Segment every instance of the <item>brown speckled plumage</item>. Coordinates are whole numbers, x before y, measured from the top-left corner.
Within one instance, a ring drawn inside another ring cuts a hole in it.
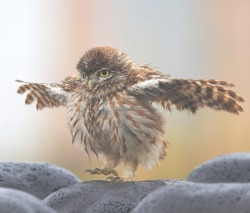
[[[162,115],[151,103],[158,103],[168,110],[174,106],[179,110],[186,110],[194,113],[200,108],[205,107],[209,107],[215,110],[222,110],[237,114],[243,110],[239,103],[245,100],[228,88],[234,85],[224,81],[212,80],[196,80],[176,79],[157,71],[153,68],[147,65],[141,66],[136,65],[128,56],[119,50],[109,47],[97,47],[91,49],[85,53],[78,63],[77,68],[80,75],[67,78],[59,84],[47,84],[19,82],[23,83],[18,89],[18,93],[28,92],[25,103],[29,104],[36,100],[38,109],[42,109],[45,107],[57,107],[61,105],[67,107],[67,118],[72,137],[73,142],[82,146],[88,154],[94,153],[105,165],[105,169],[87,170],[92,174],[109,174],[118,175],[114,170],[120,163],[124,163],[124,172],[123,179],[132,179],[139,163],[150,168],[152,165],[165,157],[167,144],[164,137],[164,121]]]

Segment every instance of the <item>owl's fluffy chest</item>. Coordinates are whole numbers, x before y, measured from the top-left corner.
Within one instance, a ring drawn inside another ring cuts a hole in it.
[[[160,137],[163,133],[162,126],[162,118],[154,108],[148,102],[141,102],[132,96],[129,96],[123,93],[118,93],[113,98],[106,101],[102,101],[97,99],[89,100],[81,100],[72,105],[68,106],[68,122],[72,135],[74,144],[75,143],[83,145],[87,153],[93,152],[97,155],[101,155],[105,157],[116,156],[123,159],[125,161],[135,160],[147,166],[149,166],[163,155],[164,155],[165,144]]]

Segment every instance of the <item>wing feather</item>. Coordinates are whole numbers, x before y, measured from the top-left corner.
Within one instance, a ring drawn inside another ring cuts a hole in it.
[[[68,92],[64,90],[64,89],[61,84],[52,84],[38,83],[34,83],[24,82],[19,80],[15,80],[18,82],[23,84],[18,88],[17,93],[22,94],[26,92],[28,92],[27,96],[26,97],[25,104],[30,104],[36,101],[36,107],[38,110],[42,109],[46,107],[52,107],[65,106],[67,102]]]
[[[153,79],[142,82],[135,84],[128,89],[128,93],[135,96],[139,99],[145,99],[152,102],[157,102],[162,104],[166,109],[170,109],[170,106],[174,105],[179,110],[186,110],[190,111],[194,113],[200,108],[205,107],[209,107],[215,110],[222,110],[237,114],[243,111],[243,108],[239,104],[239,102],[244,102],[243,98],[233,91],[227,88],[234,86],[234,85],[225,81],[211,80],[195,80],[175,79],[168,77],[167,78]]]

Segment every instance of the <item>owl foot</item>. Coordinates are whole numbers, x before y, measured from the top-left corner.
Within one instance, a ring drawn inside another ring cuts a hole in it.
[[[123,182],[124,181],[121,177],[117,176],[109,176],[105,179],[108,181],[113,182]]]
[[[93,170],[87,170],[84,172],[88,172],[92,175],[97,174],[109,175],[111,174],[115,176],[113,177],[118,177],[118,175],[117,171],[112,169],[107,168],[101,169],[97,168]]]
[[[122,176],[123,177],[115,176],[109,176],[105,179],[108,181],[115,182],[128,182],[132,180],[133,179],[128,177]]]

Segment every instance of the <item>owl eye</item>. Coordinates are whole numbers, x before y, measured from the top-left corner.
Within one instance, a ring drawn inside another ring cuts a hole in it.
[[[110,74],[108,70],[101,70],[99,73],[99,75],[102,77],[106,77],[110,75],[108,74]]]

